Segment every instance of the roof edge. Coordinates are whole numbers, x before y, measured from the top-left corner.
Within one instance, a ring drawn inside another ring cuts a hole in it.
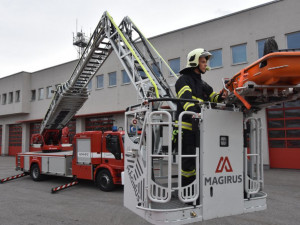
[[[173,33],[187,29],[197,26],[212,22],[228,17],[236,15],[242,13],[258,8],[262,7],[276,3],[283,1],[284,0],[275,0],[255,6],[245,9],[235,12],[209,20],[205,21],[199,23],[184,27],[174,30],[164,33],[153,36],[148,38],[149,40],[152,39],[169,34]]]

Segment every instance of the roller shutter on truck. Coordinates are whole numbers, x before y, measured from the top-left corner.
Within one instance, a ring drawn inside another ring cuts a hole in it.
[[[73,119],[69,121],[67,125],[68,129],[69,127],[69,131],[70,143],[74,142],[73,141],[73,137],[75,136],[76,132],[76,119]]]
[[[268,141],[269,146],[270,168],[277,168],[300,169],[300,105],[300,101],[287,102],[268,108],[267,111]]]
[[[42,123],[38,122],[33,122],[35,123],[30,123],[30,128],[29,143],[30,143],[31,138],[32,134],[34,134],[39,133],[40,129],[40,124]],[[30,152],[39,151],[39,149],[37,148],[33,148],[31,145],[30,148]]]
[[[22,127],[21,125],[13,124],[14,125],[9,125],[9,155],[12,156],[16,155],[16,153],[20,153],[22,150]]]

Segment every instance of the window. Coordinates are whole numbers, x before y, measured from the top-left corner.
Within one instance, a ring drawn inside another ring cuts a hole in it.
[[[296,32],[296,33],[287,34],[287,46],[289,49],[300,48],[300,32]]]
[[[53,89],[52,86],[48,86],[47,89],[47,98],[51,98],[53,93],[52,92]]]
[[[117,82],[116,77],[116,72],[113,72],[108,74],[109,76],[109,87],[116,86]]]
[[[143,79],[147,78],[147,76],[143,70],[141,69],[139,70],[138,70],[140,75]]]
[[[96,77],[97,81],[97,89],[103,88],[104,86],[104,76],[102,75],[100,75]]]
[[[246,48],[246,44],[242,44],[240,45],[233,46],[231,47],[232,51],[232,59],[233,64],[236,64],[247,63],[247,57]]]
[[[44,99],[44,88],[39,88],[38,91],[38,100],[40,100]]]
[[[8,99],[8,103],[10,103],[8,104],[13,103],[13,92],[9,92]]]
[[[119,136],[117,135],[109,135],[111,136],[106,136],[106,149],[113,154],[116,160],[121,160],[121,149],[120,145]]]
[[[17,90],[15,93],[15,102],[20,102],[20,90]]]
[[[156,65],[154,63],[152,64],[152,69],[155,74],[155,75],[160,76],[161,74],[159,73],[159,68],[157,66],[159,66],[159,63],[156,63]],[[156,66],[156,65],[158,65]]]
[[[180,70],[180,58],[174,58],[176,59],[172,59],[168,61],[169,63],[170,68],[174,71],[175,74],[179,74]],[[171,75],[172,75],[171,71],[170,74]]]
[[[209,64],[211,68],[215,68],[222,67],[222,49],[217,49],[219,50],[213,50],[209,52],[213,55],[212,56],[209,61]]]
[[[31,101],[35,101],[36,99],[36,90],[31,90]]]
[[[2,97],[2,104],[5,105],[7,100],[7,94],[3,94]]]
[[[264,47],[265,41],[268,39],[265,39],[257,41],[258,53],[258,58],[259,58],[263,57]]]
[[[122,70],[122,83],[125,84],[129,84],[131,82],[129,77],[126,71],[124,70]]]
[[[87,85],[87,90],[90,91],[92,90],[92,81],[91,79]]]

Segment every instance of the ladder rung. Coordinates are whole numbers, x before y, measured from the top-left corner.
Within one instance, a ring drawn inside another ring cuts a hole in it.
[[[98,46],[97,50],[104,51],[104,52],[108,52],[108,49],[104,48],[99,48]]]
[[[89,61],[88,64],[97,65],[98,65],[98,66],[102,64],[96,61]]]
[[[91,74],[82,74],[84,75],[80,75],[79,78],[90,78]]]
[[[90,75],[85,74],[81,74],[78,78],[83,79],[88,79],[93,75],[89,74]]]
[[[112,45],[108,42],[100,42],[101,44],[110,45]]]
[[[106,56],[106,54],[102,52],[94,52],[93,55],[97,55]]]

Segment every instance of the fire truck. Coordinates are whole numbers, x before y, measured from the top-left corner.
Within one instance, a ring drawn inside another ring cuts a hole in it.
[[[17,169],[21,170],[29,174],[34,181],[39,181],[45,178],[45,175],[51,175],[68,177],[78,179],[93,180],[102,191],[110,191],[114,189],[115,185],[121,185],[121,173],[124,169],[124,150],[123,141],[124,131],[108,131],[104,132],[100,131],[86,131],[75,135],[71,151],[63,150],[65,151],[31,152],[20,153],[16,156],[16,160]],[[53,192],[57,190],[54,188]]]
[[[201,102],[189,99],[177,99],[163,73],[172,74],[177,77],[155,48],[128,17],[124,18],[118,27],[110,15],[105,11],[98,25],[70,80],[60,86],[42,123],[40,134],[35,137],[32,144],[44,151],[39,153],[22,153],[17,156],[17,167],[31,172],[33,178],[38,180],[41,173],[54,173],[83,178],[87,175],[91,179],[108,181],[110,176],[118,181],[119,171],[114,174],[105,167],[116,162],[118,156],[124,163],[124,168],[119,167],[124,187],[124,206],[153,224],[186,224],[221,217],[263,210],[267,208],[267,194],[263,191],[264,185],[262,146],[262,121],[256,113],[264,107],[282,102],[300,99],[300,86],[298,80],[300,76],[299,62],[300,52],[279,52],[269,53],[230,79],[223,79],[224,90],[229,94],[224,103]],[[54,134],[61,141],[62,131],[66,124],[87,99],[86,86],[88,82],[99,69],[113,49],[127,73],[140,98],[137,104],[126,108],[124,131],[120,131],[112,138],[113,134],[86,132],[75,135],[71,152],[60,151],[69,144],[58,140],[56,147],[50,148],[49,139]],[[189,116],[193,118],[199,144],[195,148],[195,154],[186,155],[182,153],[182,116]],[[196,166],[195,180],[188,185],[181,184],[182,158],[194,158]],[[175,122],[176,103],[180,101],[198,104],[201,109],[201,114],[185,111],[179,115],[178,123]],[[172,136],[175,125],[178,130],[178,143],[174,147]],[[115,159],[105,159],[106,154]],[[48,152],[54,149],[60,152]],[[101,134],[103,142],[99,142]],[[104,144],[110,142],[109,146]],[[121,151],[115,150],[119,147]]]

